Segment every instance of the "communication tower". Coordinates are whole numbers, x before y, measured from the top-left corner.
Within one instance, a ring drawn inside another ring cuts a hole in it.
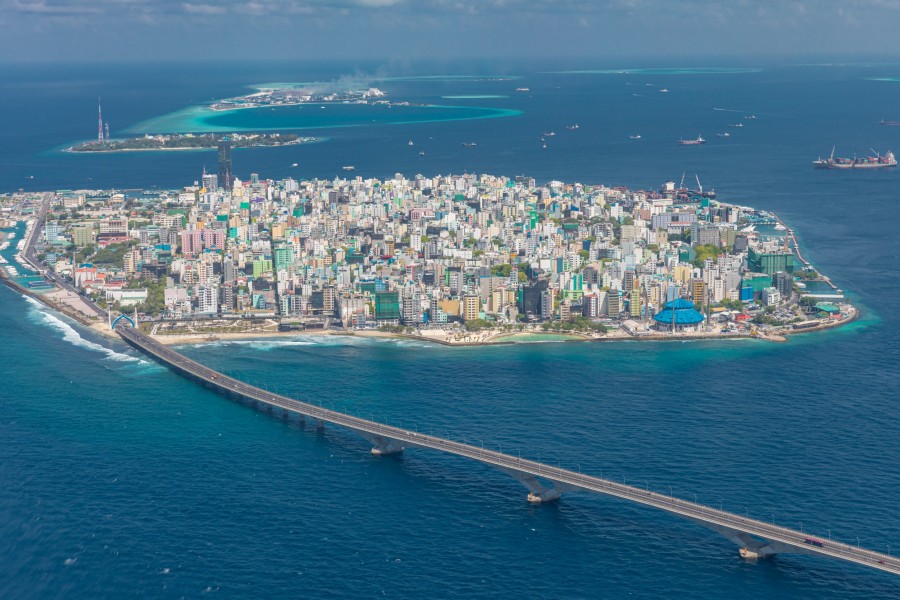
[[[104,132],[102,115],[101,100],[98,95],[98,142],[102,143],[104,140]]]

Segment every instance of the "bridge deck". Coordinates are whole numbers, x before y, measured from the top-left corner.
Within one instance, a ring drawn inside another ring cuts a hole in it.
[[[734,539],[734,535],[744,534],[763,540],[763,544],[782,552],[788,551],[832,557],[900,575],[900,558],[805,533],[670,496],[495,451],[418,432],[378,423],[269,392],[227,376],[188,358],[132,328],[119,325],[115,329],[126,342],[179,372],[202,381],[222,392],[233,394],[319,420],[349,428],[372,440],[397,443],[401,447],[429,448],[479,461],[513,474],[537,477],[565,489],[583,490],[608,495],[666,511],[692,520]]]

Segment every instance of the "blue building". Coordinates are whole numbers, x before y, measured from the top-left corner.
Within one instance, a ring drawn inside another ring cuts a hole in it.
[[[679,298],[665,304],[663,309],[653,317],[657,328],[662,331],[685,332],[689,332],[698,331],[705,318],[700,312],[695,309],[693,303],[684,299]]]

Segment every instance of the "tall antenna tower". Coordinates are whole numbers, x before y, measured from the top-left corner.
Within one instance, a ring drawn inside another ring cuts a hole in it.
[[[102,115],[101,102],[99,95],[98,97],[98,142],[102,143],[104,140],[104,132]]]

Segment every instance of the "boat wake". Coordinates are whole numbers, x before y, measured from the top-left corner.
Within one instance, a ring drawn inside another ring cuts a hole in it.
[[[107,359],[119,362],[131,362],[145,364],[150,364],[145,361],[130,355],[118,352],[111,349],[85,339],[70,325],[55,315],[45,310],[41,303],[31,298],[26,297],[27,302],[31,305],[36,322],[50,327],[60,332],[66,342],[76,346],[105,354]]]
[[[367,346],[381,344],[389,344],[404,347],[413,347],[426,348],[433,347],[432,342],[401,338],[381,337],[368,337],[348,335],[300,335],[290,339],[276,339],[218,340],[184,345],[196,348],[229,346],[246,346],[258,351],[270,351],[284,348],[313,346],[352,347]]]

